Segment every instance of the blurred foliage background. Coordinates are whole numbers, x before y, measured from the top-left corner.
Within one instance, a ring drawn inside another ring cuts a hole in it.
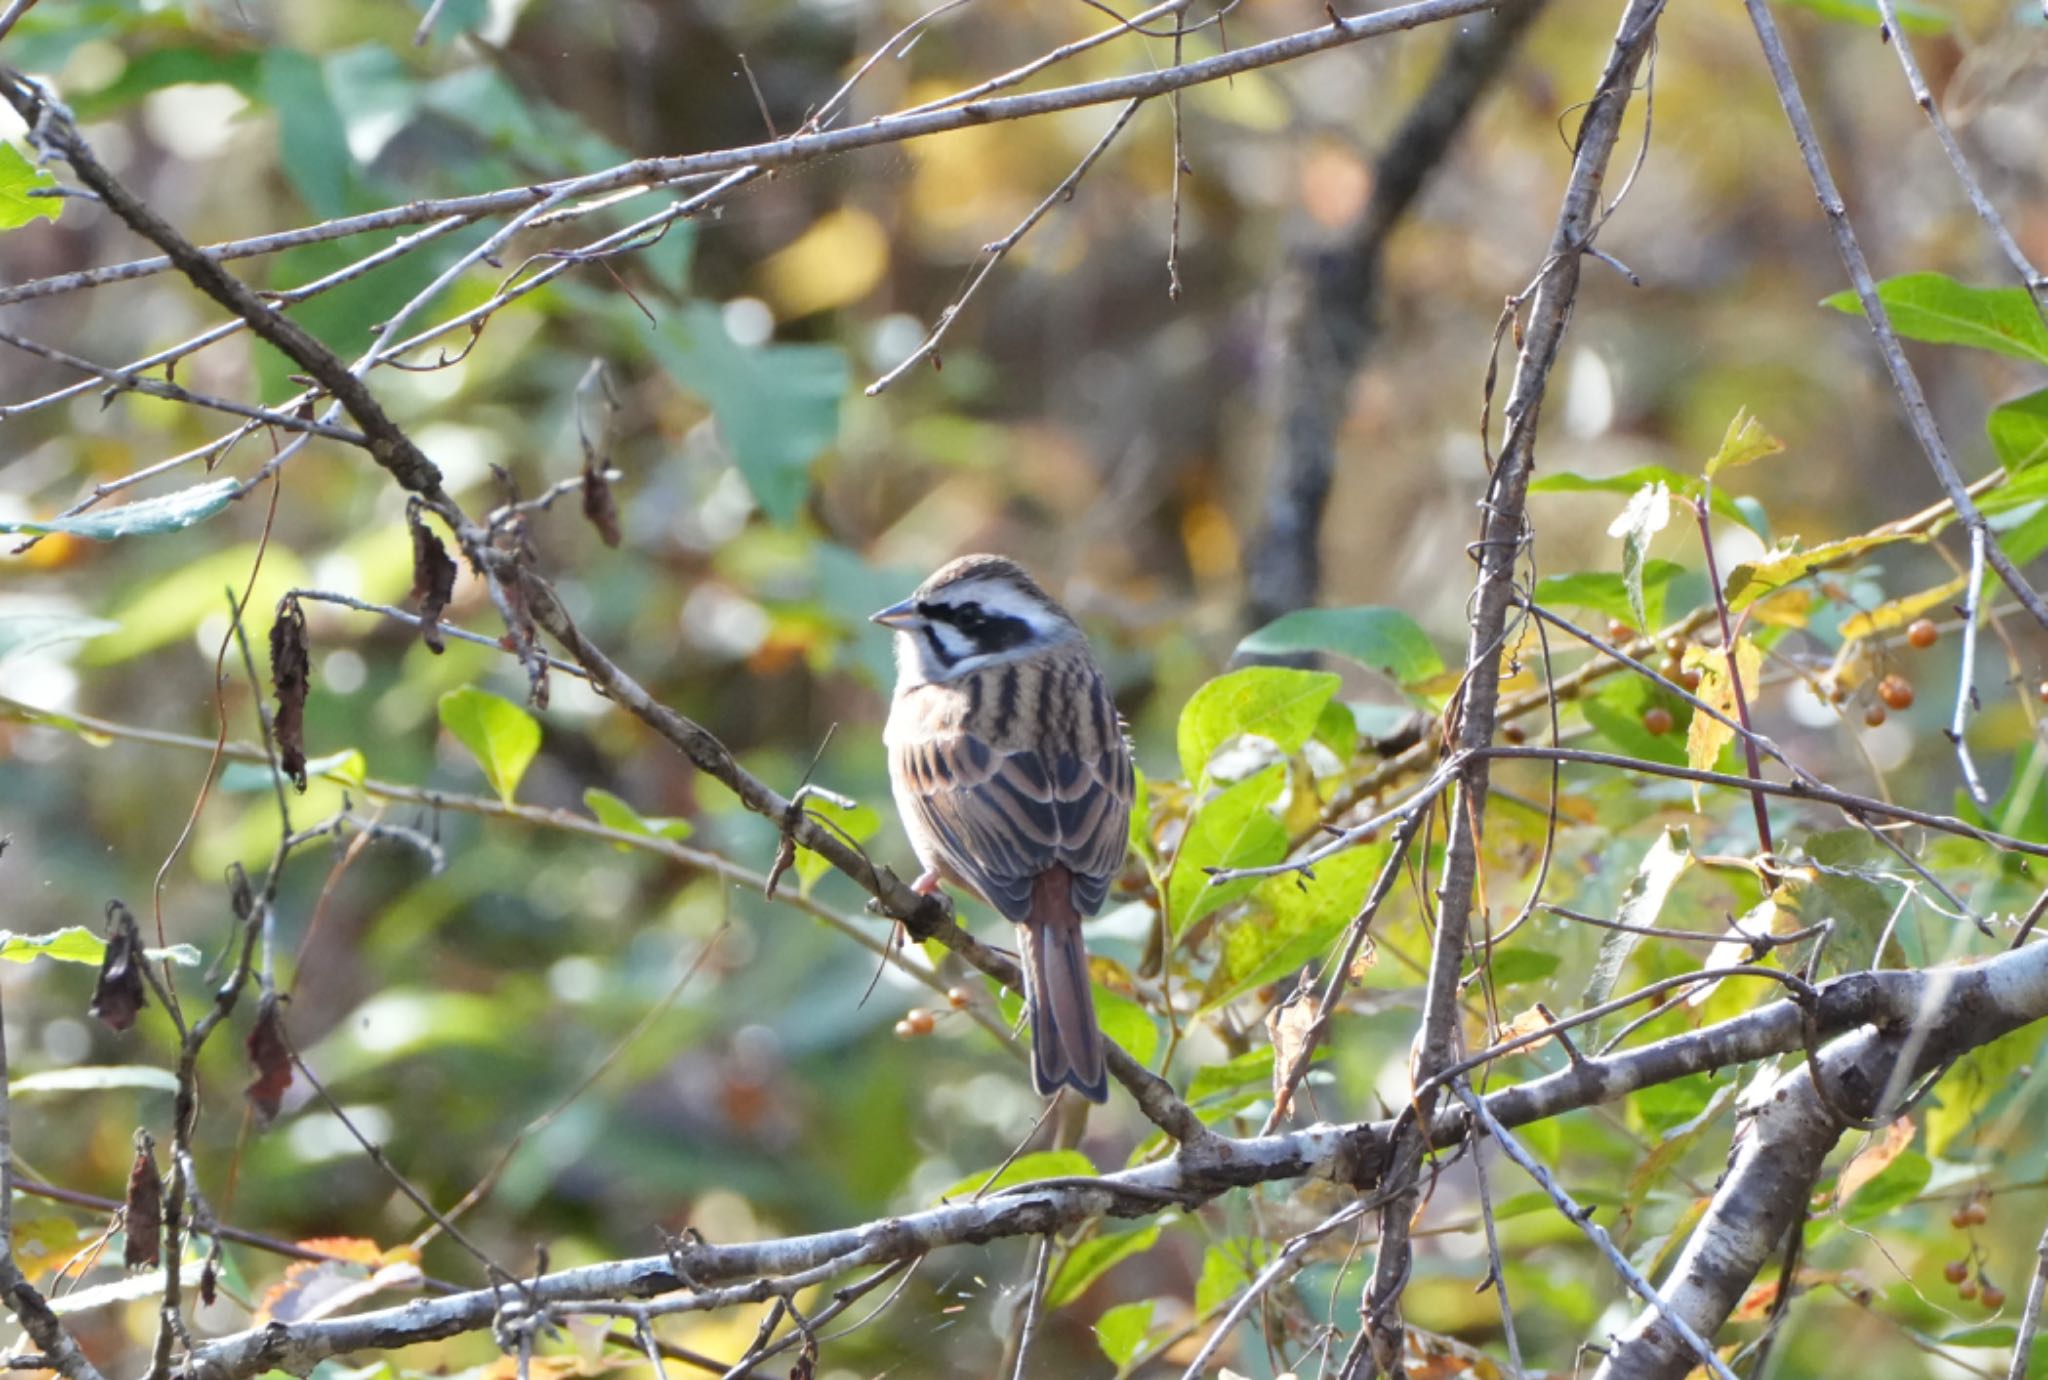
[[[785,792],[810,776],[867,804],[848,824],[900,873],[912,863],[888,808],[879,730],[891,675],[887,638],[864,620],[953,553],[1000,549],[1033,567],[1090,628],[1153,782],[1162,858],[1190,801],[1174,743],[1183,707],[1248,633],[1243,572],[1281,437],[1274,409],[1306,253],[1351,233],[1372,189],[1372,160],[1434,69],[1442,28],[1377,41],[1185,93],[1179,300],[1167,294],[1174,127],[1155,101],[959,314],[938,359],[871,399],[861,391],[917,345],[979,261],[1102,134],[1110,106],[966,130],[775,173],[640,254],[575,269],[445,342],[456,363],[372,380],[468,503],[574,476],[583,432],[607,436],[624,532],[614,551],[566,503],[534,521],[533,541],[593,639]],[[525,677],[507,656],[313,604],[309,750],[361,755],[292,803],[300,825],[353,806],[439,840],[446,870],[399,842],[303,850],[287,869],[276,939],[293,1040],[352,1118],[436,1203],[453,1203],[517,1144],[466,1229],[515,1270],[650,1252],[686,1225],[717,1241],[827,1228],[922,1204],[1002,1158],[1039,1112],[1017,1059],[934,990],[876,966],[867,948],[749,884],[549,824],[380,798],[360,777],[490,802],[496,795],[436,712],[443,693],[473,684],[519,701]],[[200,243],[786,133],[920,9],[897,0],[571,5],[454,0],[420,46],[402,4],[43,1],[0,46],[0,59],[52,80],[111,166]],[[1937,500],[1859,320],[1818,305],[1844,282],[1748,28],[1731,6],[1677,5],[1663,19],[1647,155],[1601,246],[1642,280],[1590,262],[1538,452],[1542,473],[1694,472],[1746,406],[1786,447],[1740,475],[1771,537],[1846,537]],[[1551,4],[1387,249],[1377,342],[1349,397],[1322,539],[1324,603],[1405,610],[1450,666],[1461,661],[1486,357],[1504,297],[1523,288],[1550,240],[1574,116],[1613,35],[1611,7]],[[0,721],[5,926],[23,934],[98,922],[108,898],[212,957],[228,931],[223,869],[267,860],[279,825],[264,774],[232,767],[203,800],[204,749],[23,723]],[[1940,1268],[1959,1255],[2018,1295],[2048,1201],[2029,1037],[1957,1073],[1946,1124],[1916,1142],[1928,1173],[1885,1213],[1822,1223],[1813,1294],[1777,1348],[1775,1374],[1823,1374],[1853,1344],[1873,1374],[1957,1374],[1928,1350],[2003,1369]],[[0,691],[18,704],[212,742],[227,596],[250,579],[268,494],[183,532],[102,544],[57,535],[1,558],[0,611],[108,620],[100,636],[0,654]],[[2007,281],[1882,42],[1851,0],[1786,12],[1796,60],[1878,271]],[[1950,578],[1936,550],[1884,549],[1822,593],[1836,615],[1780,631],[1762,726],[1823,777],[1945,810],[1957,783],[1944,723],[1954,650],[1881,646],[1842,713],[1803,690],[1840,646],[1839,616]],[[412,1240],[426,1223],[300,1081],[268,1129],[243,1111],[238,1039],[208,1049],[200,1175],[223,1218],[279,1236]],[[2048,259],[2048,27],[2010,0],[1959,0],[1914,13],[1918,54],[2021,244]],[[626,822],[765,872],[776,834],[607,704],[559,675],[520,802]],[[1273,1245],[1334,1206],[1326,1188],[1295,1184],[1142,1230],[1046,1324],[1039,1373],[1110,1373],[1092,1328],[1106,1308],[1148,1301],[1154,1340],[1237,1288]],[[1711,1187],[1731,1121],[1725,1079],[1531,1127],[1531,1139],[1652,1263]],[[1712,858],[1754,850],[1746,803],[1595,777],[1567,800],[1554,899],[1611,914],[1664,825],[1687,825],[1692,859],[1666,917],[1710,931],[1756,902],[1755,878]],[[400,603],[412,580],[401,493],[359,456],[320,442],[285,468],[251,609],[297,584]],[[93,487],[220,436],[218,415],[98,389],[0,421],[0,519],[46,518]],[[832,1374],[989,1374],[1029,1273],[1015,1242],[931,1261],[883,1319],[832,1348]],[[1347,1120],[1400,1100],[1423,963],[1422,868],[1377,928],[1379,955],[1312,1091],[1319,1114]],[[968,5],[877,65],[852,96],[853,121],[945,94],[1104,26],[1100,7]],[[1133,896],[1093,928],[1090,942],[1180,1086],[1247,1055],[1211,1110],[1240,1131],[1261,1120],[1259,990],[1164,1039],[1143,957],[1153,921],[1136,863]],[[1578,1342],[1628,1315],[1627,1296],[1567,1224],[1525,1202],[1505,1223],[1524,1353],[1562,1372]],[[15,1150],[34,1175],[118,1198],[136,1125],[164,1126],[169,1097],[144,1085],[18,1095]],[[178,278],[165,275],[0,308],[7,329],[110,364],[168,347],[218,315]],[[166,1063],[161,1013],[118,1037],[85,1018],[90,969],[45,963],[2,973],[13,1074]],[[1468,1173],[1438,1189],[1408,1308],[1418,1326],[1481,1346],[1499,1341]],[[2032,753],[2041,632],[2012,623],[1973,735],[2008,829],[2048,838]],[[2044,380],[2041,360],[1914,345],[1940,421],[1971,478],[1997,469],[1986,413]],[[484,232],[471,227],[293,311],[345,355]],[[88,201],[0,238],[6,284],[139,256],[145,246]],[[1330,1316],[1350,1324],[1365,1266],[1335,1249],[1276,1305],[1273,1349],[1244,1334],[1229,1364],[1268,1377]],[[1538,573],[1618,570],[1620,492],[1536,497]],[[1488,841],[1495,916],[1513,913],[1542,840],[1547,772],[1506,770]],[[1600,935],[1539,916],[1501,1015],[1585,992]],[[283,360],[239,335],[179,365],[188,388],[275,400],[293,392]],[[646,201],[527,235],[434,303],[430,319],[483,303],[521,261],[645,214]],[[1946,842],[1925,854],[1982,909],[2026,909],[2039,883]],[[1444,693],[1347,667],[1339,697],[1369,739]],[[391,233],[238,261],[249,282],[284,289],[348,264]],[[1697,533],[1681,518],[1655,540],[1673,618],[1705,595]],[[1171,43],[1125,36],[1037,79],[1075,82],[1171,61]],[[105,1218],[25,1200],[16,1220],[54,1263],[91,1238]],[[204,1328],[238,1327],[281,1266],[240,1248]],[[1146,1149],[1144,1123],[1114,1098],[1079,1147],[1103,1169]],[[1315,25],[1319,5],[1263,0],[1230,13],[1233,46]],[[757,1322],[746,1312],[680,1321],[664,1336],[710,1355],[737,1355]],[[1967,952],[1967,930],[1915,905],[1899,932],[1913,962]],[[142,1303],[80,1316],[89,1351],[115,1358],[151,1325]],[[1,406],[75,383],[60,363],[8,353]],[[217,695],[231,739],[253,738],[253,690],[231,650]],[[1864,728],[1875,670],[1911,674],[1919,705]],[[406,1371],[491,1363],[487,1337],[398,1355]],[[805,892],[878,939],[844,878],[809,876]],[[466,574],[449,620],[496,635],[488,598]],[[1765,999],[1747,987],[1668,1017],[1661,1034]],[[2014,1211],[1958,1229],[1949,1215],[1978,1192],[2010,1193]],[[1632,978],[1684,971],[1699,951],[1643,945]],[[1764,536],[1719,522],[1721,569],[1764,552]],[[944,961],[934,979],[1001,1023],[987,988]],[[1313,823],[1315,763],[1297,768],[1287,825]],[[226,455],[221,474],[253,473],[271,444],[259,434]],[[473,1264],[436,1240],[427,1272],[467,1280]],[[1897,896],[1826,901],[1880,923]],[[896,1033],[911,1007],[939,1011],[932,1035]],[[1648,691],[1624,686],[1613,713],[1639,719]],[[1683,1149],[1638,1182],[1649,1144]]]

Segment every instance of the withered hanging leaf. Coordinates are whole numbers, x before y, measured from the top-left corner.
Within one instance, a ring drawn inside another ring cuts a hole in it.
[[[137,1131],[136,1154],[127,1183],[124,1211],[126,1240],[123,1256],[123,1264],[129,1268],[148,1268],[158,1264],[162,1242],[162,1180],[154,1159],[154,1141],[146,1131]]]
[[[203,1306],[211,1307],[216,1302],[217,1296],[218,1273],[215,1260],[209,1256],[203,1267],[199,1283],[199,1295]]]
[[[246,922],[254,912],[255,902],[253,890],[245,869],[239,861],[231,861],[227,868],[226,877],[230,892],[231,906],[237,921]]]
[[[146,961],[138,928],[133,916],[117,899],[109,903],[106,911],[109,927],[106,950],[88,1012],[117,1032],[129,1029],[146,1003],[145,979],[140,965]]]
[[[288,595],[280,600],[270,636],[274,689],[277,701],[273,730],[280,756],[280,766],[302,794],[307,788],[306,757],[304,742],[304,709],[310,686],[310,662],[304,614],[296,597]]]
[[[1305,970],[1294,992],[1267,1015],[1266,1022],[1274,1053],[1273,1071],[1274,1119],[1284,1118],[1289,1113],[1296,1066],[1304,1066],[1313,1053],[1312,1036],[1321,1008],[1312,975]]]
[[[263,1124],[268,1124],[277,1114],[284,1093],[292,1081],[291,1054],[283,1033],[281,1002],[275,994],[264,996],[260,1004],[256,1022],[246,1039],[246,1049],[257,1076],[245,1089],[245,1095]]]
[[[440,539],[425,523],[418,503],[414,500],[407,513],[413,548],[413,584],[410,597],[420,601],[422,641],[437,656],[445,650],[439,631],[440,618],[453,597],[457,568]]]
[[[596,529],[607,546],[614,548],[619,547],[622,539],[617,510],[610,483],[602,467],[597,465],[589,465],[582,471],[582,502],[584,515]]]

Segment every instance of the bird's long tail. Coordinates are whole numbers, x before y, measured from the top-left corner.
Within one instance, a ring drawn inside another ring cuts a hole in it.
[[[1029,921],[1018,927],[1027,983],[1027,1003],[1032,1030],[1033,1082],[1040,1095],[1048,1095],[1064,1084],[1097,1104],[1108,1100],[1104,1040],[1097,1025],[1081,918],[1071,899],[1071,877],[1066,867],[1054,866],[1035,881]]]

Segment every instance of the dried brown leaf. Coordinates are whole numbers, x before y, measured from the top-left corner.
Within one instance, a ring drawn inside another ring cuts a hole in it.
[[[107,908],[108,932],[106,950],[88,1012],[116,1032],[128,1030],[146,1003],[146,986],[141,964],[146,961],[135,917],[118,901],[112,901]]]
[[[304,613],[295,596],[287,595],[280,600],[270,636],[273,682],[277,703],[273,726],[282,770],[291,777],[298,791],[303,793],[307,786],[306,759],[304,739],[304,709],[310,686],[310,660]]]
[[[256,1022],[246,1039],[245,1046],[257,1076],[245,1087],[245,1095],[262,1123],[267,1125],[277,1114],[284,1093],[292,1082],[292,1059],[282,1026],[282,1005],[278,997],[272,994],[264,997],[260,1003]]]
[[[137,1132],[136,1153],[128,1180],[124,1207],[125,1239],[123,1264],[130,1269],[153,1267],[158,1264],[162,1243],[162,1180],[154,1159],[154,1142],[147,1132]]]

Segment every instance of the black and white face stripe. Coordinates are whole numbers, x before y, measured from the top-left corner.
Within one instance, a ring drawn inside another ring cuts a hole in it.
[[[958,602],[929,600],[918,602],[917,612],[929,622],[921,632],[935,660],[950,668],[970,656],[988,656],[1015,649],[1032,642],[1038,631],[1023,617],[1011,613],[992,611],[971,600]]]

